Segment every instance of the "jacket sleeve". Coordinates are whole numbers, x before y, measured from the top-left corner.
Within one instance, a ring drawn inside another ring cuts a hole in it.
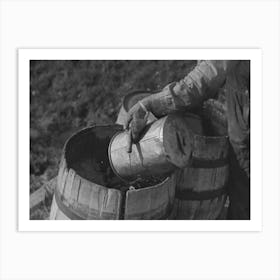
[[[204,61],[200,61],[196,67],[183,79],[173,85],[170,86],[170,91],[171,89],[173,95],[175,106],[180,107],[180,106],[187,107],[191,108],[200,105],[204,101],[215,96],[219,88],[223,86],[227,75],[237,63],[239,61],[229,60],[206,60]]]
[[[175,111],[189,109],[201,105],[206,100],[215,96],[219,88],[222,87],[229,72],[234,68],[238,61],[230,60],[212,60],[208,61],[200,61],[196,67],[184,78],[178,82],[175,82],[168,85],[160,92],[144,99],[148,109],[157,117],[161,117]]]

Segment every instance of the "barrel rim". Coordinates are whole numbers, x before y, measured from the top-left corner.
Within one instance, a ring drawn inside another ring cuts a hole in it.
[[[97,128],[105,128],[116,127],[120,131],[122,130],[122,126],[114,123],[115,124],[102,125],[98,125],[98,124],[91,126],[86,127],[79,130],[69,136],[65,142],[65,143],[62,150],[62,156],[64,157],[65,161],[65,166],[68,170],[69,169],[69,165],[67,160],[67,156],[66,155],[69,150],[69,144],[73,141],[78,137],[84,134],[90,133],[91,130]]]
[[[116,126],[122,128],[122,125],[115,123],[113,124],[99,125],[97,124],[90,126],[85,127],[73,133],[69,136],[65,142],[63,150],[64,148],[64,151],[67,145],[68,145],[70,141],[84,133],[89,131],[95,128],[107,128]]]
[[[227,135],[213,135],[215,136],[207,135],[201,135],[196,133],[190,128],[188,128],[192,133],[195,138],[202,139],[208,139],[215,140],[224,139],[225,141],[229,139],[229,136]],[[164,117],[172,116],[172,115],[176,116],[181,115],[194,117],[202,120],[203,122],[203,118],[198,114],[192,112],[184,111],[179,111],[167,115]]]
[[[168,182],[172,180],[173,173],[165,177],[162,181],[157,184],[147,187],[140,188],[131,190],[129,188],[126,192],[126,198],[128,194],[129,196],[129,193],[133,193],[146,191],[148,189],[154,189],[158,187],[160,187]]]

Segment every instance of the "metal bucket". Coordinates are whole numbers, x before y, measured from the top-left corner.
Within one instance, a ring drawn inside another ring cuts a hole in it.
[[[108,153],[111,167],[116,174],[125,181],[134,181],[138,179],[145,178],[153,175],[155,176],[170,172],[174,170],[174,166],[168,162],[164,152],[163,137],[163,128],[168,117],[165,117],[151,124],[142,139],[136,144],[132,144],[132,152],[128,153],[126,148],[128,143],[128,136],[126,131],[115,134],[112,138],[109,146]]]
[[[172,164],[169,159],[177,156],[171,152],[173,144],[178,146],[176,136],[173,132],[177,130],[186,131],[186,134],[192,133],[196,126],[194,126],[191,130],[188,119],[190,119],[200,121],[197,117],[191,114],[171,114],[156,121],[147,126],[139,143],[133,144],[131,153],[127,153],[128,135],[127,131],[117,133],[113,136],[109,145],[108,154],[111,167],[115,174],[125,181],[131,182],[165,174],[169,174],[175,170],[176,166]],[[191,141],[190,143],[186,143],[186,145],[191,145]]]

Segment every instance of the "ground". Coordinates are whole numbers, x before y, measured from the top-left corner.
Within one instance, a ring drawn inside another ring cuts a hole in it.
[[[90,125],[107,124],[114,123],[121,105],[123,96],[132,91],[139,90],[158,90],[171,82],[182,79],[195,65],[197,61],[31,61],[30,66],[30,180],[30,194],[56,176],[62,149],[66,140],[70,135],[83,128]],[[51,201],[49,201],[31,213],[31,219],[47,219]]]

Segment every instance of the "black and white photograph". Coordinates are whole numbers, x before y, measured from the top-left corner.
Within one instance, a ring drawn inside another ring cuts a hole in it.
[[[162,220],[166,219],[183,220],[250,220],[250,60],[67,60],[30,60],[30,219],[73,220],[112,220]]]
[[[280,192],[279,184],[280,148],[280,98],[279,93],[280,51],[280,0],[171,0],[108,0],[104,1],[94,0],[0,0],[0,264],[0,280],[111,280],[149,279],[160,280],[238,280],[279,280]]]

